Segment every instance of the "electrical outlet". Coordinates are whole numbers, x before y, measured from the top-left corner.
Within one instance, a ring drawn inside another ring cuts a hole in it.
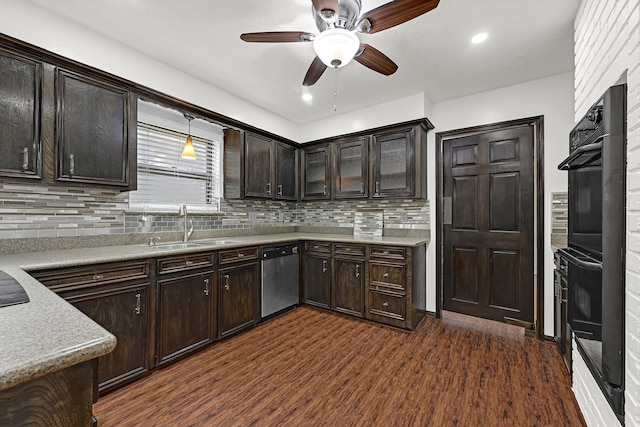
[[[407,223],[408,221],[408,216],[407,212],[401,212],[401,222],[403,223]]]

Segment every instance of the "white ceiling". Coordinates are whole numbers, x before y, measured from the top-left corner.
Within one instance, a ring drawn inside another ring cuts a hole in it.
[[[181,70],[208,83],[299,124],[311,122],[333,115],[333,95],[336,82],[335,70],[328,69],[314,86],[303,88],[302,80],[315,54],[310,43],[265,44],[242,42],[239,37],[244,32],[273,31],[305,31],[317,33],[312,14],[310,0],[173,0],[27,0],[30,2]],[[438,8],[411,21],[379,33],[359,36],[361,41],[377,48],[399,65],[398,72],[388,77],[372,71],[354,61],[337,71],[339,112],[346,112],[423,92],[433,103],[573,70],[573,21],[581,0],[441,0]],[[469,38],[482,31],[489,33],[488,41],[479,45],[472,45]],[[362,0],[364,12],[387,2],[387,0]],[[310,104],[302,101],[301,94],[307,90],[315,97]]]

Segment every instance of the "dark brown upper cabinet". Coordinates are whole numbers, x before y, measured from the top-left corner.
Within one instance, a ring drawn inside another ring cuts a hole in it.
[[[419,198],[426,198],[426,136],[427,128],[422,124],[400,128],[396,128],[373,134],[371,144],[371,165],[370,184],[372,191],[372,197],[377,198],[402,197]]]
[[[366,198],[368,195],[369,182],[368,181],[368,151],[369,137],[365,136],[352,138],[333,144],[334,151],[333,196],[336,199],[349,198]]]
[[[322,146],[316,146],[308,148],[302,150],[302,179],[301,200],[331,199],[330,179],[331,175],[330,160],[330,145],[324,145]]]
[[[119,187],[123,190],[131,190],[136,188],[136,132],[137,108],[136,97],[124,87],[58,68],[56,72],[56,160],[56,180]]]
[[[298,200],[298,171],[297,148],[269,138],[249,132],[242,133],[236,130],[226,129],[224,133],[224,199],[263,198],[278,200]]]
[[[41,147],[40,134],[42,63],[24,56],[18,55],[4,49],[0,49],[0,176],[9,177],[34,178],[41,178]]]
[[[249,132],[245,133],[245,196],[252,197],[273,198],[273,165],[275,164],[274,151],[272,140]]]
[[[278,142],[276,144],[276,191],[275,198],[285,200],[297,200],[298,196],[298,150],[294,147]]]

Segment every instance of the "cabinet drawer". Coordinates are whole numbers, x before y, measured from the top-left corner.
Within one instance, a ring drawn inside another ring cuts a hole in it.
[[[336,243],[334,247],[334,255],[340,255],[357,256],[364,257],[365,255],[365,246],[361,245],[354,244],[350,244]]]
[[[201,268],[213,266],[214,262],[212,253],[200,253],[198,254],[190,254],[173,256],[161,258],[157,260],[158,274],[164,274]]]
[[[369,289],[369,307],[367,315],[369,319],[374,320],[391,325],[399,327],[405,327],[406,309],[406,298],[403,293],[395,292],[391,290],[381,288],[376,290]]]
[[[370,258],[379,258],[387,260],[399,260],[404,261],[406,258],[406,249],[402,247],[386,246],[370,246]]]
[[[241,261],[247,261],[254,260],[258,259],[258,247],[247,247],[235,249],[222,251],[219,252],[219,264],[228,264]]]
[[[381,285],[400,290],[405,290],[405,265],[379,263],[381,262],[370,261],[369,265],[370,269],[370,288]]]
[[[145,261],[100,265],[85,266],[74,268],[36,272],[32,272],[31,275],[53,291],[60,292],[106,284],[116,283],[126,281],[144,279],[149,276],[149,272],[150,262],[145,260]]]
[[[330,253],[331,251],[331,243],[329,242],[307,241],[309,242],[304,242],[304,250],[308,252]]]

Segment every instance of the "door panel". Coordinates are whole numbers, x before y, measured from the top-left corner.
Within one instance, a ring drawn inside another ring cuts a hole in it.
[[[533,243],[534,239],[533,224],[534,211],[533,196],[533,126],[522,125],[514,127],[443,140],[443,157],[442,198],[451,198],[451,224],[443,223],[443,309],[496,320],[521,321],[525,324],[532,324],[534,309]]]
[[[464,177],[454,177],[453,182],[453,196],[452,200],[453,216],[453,225],[454,229],[460,229],[477,230],[477,220],[478,216],[477,211],[477,201],[476,197],[478,189],[477,186],[477,177],[470,176]]]
[[[519,217],[519,202],[520,186],[519,173],[507,173],[505,174],[494,174],[490,176],[491,214],[490,230],[494,231],[518,231]]]
[[[477,248],[461,248],[457,247],[452,250],[453,275],[452,280],[452,299],[472,303],[477,303],[479,299],[478,294],[478,252]]]

